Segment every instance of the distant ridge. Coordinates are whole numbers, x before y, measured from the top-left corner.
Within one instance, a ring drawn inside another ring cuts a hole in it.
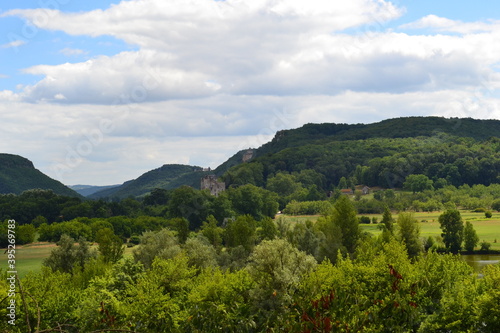
[[[114,188],[120,186],[120,185],[99,186],[89,185],[73,185],[67,186],[81,195],[86,197],[91,195],[99,191],[101,191]]]
[[[404,138],[424,136],[429,137],[441,132],[452,136],[469,137],[478,140],[485,140],[491,137],[500,137],[500,120],[481,120],[470,118],[417,117],[401,117],[370,124],[344,124],[328,123],[316,124],[308,123],[296,129],[278,131],[272,141],[265,144],[257,150],[259,156],[268,153],[275,153],[283,149],[302,145],[332,141],[361,140],[372,138]]]
[[[20,194],[25,191],[35,189],[51,190],[56,194],[75,197],[80,197],[80,195],[76,192],[67,187],[58,181],[51,178],[36,169],[31,161],[21,156],[9,154],[0,154],[0,194],[7,194],[11,193],[16,194]]]
[[[184,185],[194,186],[199,183],[203,169],[197,166],[182,165],[176,164],[168,164],[145,173],[136,179],[128,181],[119,186],[96,192],[90,195],[89,198],[125,198],[130,196],[139,197],[149,193],[152,189],[157,188],[169,189]],[[182,182],[178,182],[179,178]]]
[[[382,121],[370,124],[340,124],[336,123],[306,124],[299,128],[278,131],[272,140],[256,149],[248,149],[237,152],[233,156],[216,168],[210,171],[203,171],[201,167],[194,166],[171,164],[167,164],[157,169],[147,172],[134,180],[128,181],[119,186],[94,193],[88,197],[93,198],[125,198],[129,196],[139,197],[145,195],[155,188],[172,189],[185,185],[198,189],[203,175],[214,174],[219,177],[224,176],[228,171],[236,169],[243,164],[255,162],[264,164],[265,174],[276,167],[269,166],[268,161],[263,159],[273,156],[277,159],[285,159],[293,160],[292,156],[298,154],[295,148],[310,147],[309,151],[313,151],[312,147],[321,147],[336,142],[341,142],[373,139],[377,138],[396,139],[427,137],[446,135],[453,137],[471,138],[482,142],[492,137],[500,137],[500,120],[481,120],[469,118],[417,117],[402,117]],[[303,163],[305,159],[311,164],[312,158],[304,155],[303,160],[296,163]],[[228,177],[226,181],[227,185],[232,184]],[[293,166],[289,164],[288,169],[294,170]]]

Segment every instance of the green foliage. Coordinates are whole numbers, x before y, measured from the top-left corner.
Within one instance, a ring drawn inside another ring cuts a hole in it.
[[[463,238],[463,230],[464,228],[462,219],[459,210],[448,210],[440,215],[439,220],[440,226],[443,232],[442,235],[444,244],[448,250],[453,253],[458,253],[461,249]]]
[[[413,193],[420,192],[433,189],[433,181],[429,179],[430,178],[425,175],[421,174],[412,174],[407,177],[405,182],[403,185],[404,188],[413,192]]]
[[[492,218],[492,212],[490,211],[485,211],[485,217],[489,219],[490,218]]]
[[[201,229],[201,234],[216,248],[220,247],[222,243],[222,235],[224,231],[221,227],[218,226],[218,222],[217,221],[213,215],[209,215],[211,216],[208,216],[207,220],[203,222]]]
[[[334,205],[334,209],[332,215],[333,222],[339,227],[342,237],[342,245],[346,248],[349,253],[354,253],[361,233],[357,217],[356,211],[353,205],[349,199],[345,196],[341,196]]]
[[[248,214],[244,216],[239,216],[234,220],[228,221],[227,225],[224,231],[224,241],[227,246],[232,247],[236,247],[241,246],[248,252],[254,247],[256,239],[256,222],[254,218]]]
[[[465,227],[463,232],[464,246],[465,250],[470,252],[474,251],[474,249],[478,243],[479,242],[479,238],[471,222],[467,221],[465,224]]]
[[[204,220],[210,215],[210,201],[211,199],[210,194],[204,191],[199,191],[187,186],[178,188],[172,192],[170,200],[168,204],[168,215],[172,218],[184,218],[190,222],[189,228],[192,230],[199,228]]]
[[[133,250],[134,261],[143,263],[145,268],[150,268],[155,258],[168,259],[176,257],[181,251],[176,235],[171,231],[167,229],[162,229],[162,230],[155,232],[150,231],[145,233],[141,236],[140,245]]]
[[[215,267],[217,266],[217,255],[216,251],[214,247],[208,240],[208,239],[201,235],[197,237],[189,238],[186,242],[183,248],[188,258],[188,262],[190,266],[193,266],[198,268]]]
[[[388,207],[386,206],[384,209],[383,217],[381,222],[383,226],[389,233],[393,234],[394,232],[394,220],[392,216],[392,214]]]
[[[409,257],[413,259],[417,257],[422,251],[422,246],[420,238],[420,233],[419,229],[418,222],[414,217],[412,213],[400,213],[397,220],[398,232],[398,238],[405,246]]]
[[[87,243],[83,237],[78,240],[79,246],[74,246],[75,240],[66,234],[63,234],[58,243],[58,247],[53,250],[48,258],[44,260],[43,265],[52,269],[52,271],[60,271],[66,273],[73,273],[75,268],[83,269],[88,261],[96,256],[95,251],[91,250],[88,241]]]
[[[278,235],[278,231],[275,223],[271,218],[267,217],[257,222],[258,227],[257,228],[257,235],[259,240],[271,240],[275,239]]]
[[[488,252],[490,250],[491,246],[491,244],[489,242],[483,241],[480,244],[480,251],[484,252]]]
[[[275,193],[250,184],[232,188],[227,191],[231,202],[236,212],[241,215],[250,215],[259,220],[265,217],[269,217],[274,218],[274,217],[278,211],[279,204],[278,203],[278,195]]]
[[[108,228],[104,228],[99,230],[96,234],[95,238],[98,245],[98,249],[99,253],[105,262],[109,262],[114,263],[121,259],[123,255],[125,247],[121,238],[114,234],[112,230]]]
[[[288,203],[283,211],[284,214],[293,215],[323,215],[327,214],[332,210],[333,206],[329,201],[306,201],[300,202],[293,200]]]
[[[500,199],[499,200],[495,200],[491,205],[491,208],[495,210],[496,211],[500,212]]]
[[[302,279],[310,273],[316,265],[316,260],[311,256],[298,250],[285,240],[281,239],[264,241],[256,247],[249,259],[248,271],[256,283],[255,287],[251,292],[252,298],[256,300],[259,311],[260,321],[264,323],[264,327],[268,327],[277,326],[280,314],[284,309],[284,305],[290,304],[297,289]]]
[[[32,243],[35,241],[36,233],[36,229],[33,225],[29,224],[25,225],[22,225],[17,228],[17,232],[16,243],[21,245],[23,244],[27,244]]]
[[[0,193],[3,194],[13,193],[18,195],[25,191],[36,189],[35,191],[46,190],[61,195],[73,197],[80,197],[79,194],[65,186],[61,183],[47,176],[35,168],[32,162],[27,159],[20,156],[8,154],[0,154]],[[27,220],[31,221],[32,219]]]

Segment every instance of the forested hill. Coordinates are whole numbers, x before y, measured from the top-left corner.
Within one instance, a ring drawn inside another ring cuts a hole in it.
[[[227,186],[236,186],[249,183],[271,189],[277,183],[284,184],[288,182],[288,187],[315,187],[314,191],[325,193],[341,185],[351,187],[360,184],[387,188],[402,187],[407,176],[414,174],[422,174],[428,177],[436,186],[486,184],[497,183],[500,172],[500,121],[433,117],[410,117],[386,120],[378,123],[366,125],[362,124],[351,125],[345,124],[309,124],[297,129],[281,131],[277,133],[272,141],[259,148],[256,153],[257,157],[250,162],[233,167],[223,176]]]
[[[75,197],[79,197],[79,194],[57,181],[49,177],[36,169],[31,161],[23,157],[9,154],[0,154],[0,194],[6,194],[10,193],[19,194],[26,190],[35,189],[40,189],[51,190],[57,194]]]
[[[147,172],[136,179],[126,182],[120,186],[96,192],[88,197],[93,198],[102,198],[106,197],[121,198],[132,196],[136,197],[144,195],[150,192],[155,188],[172,189],[183,185],[187,185],[199,188],[200,180],[203,174],[203,170],[201,167],[185,165],[169,164]]]
[[[159,168],[147,172],[137,178],[138,179],[128,181],[119,186],[99,191],[98,191],[87,196],[92,199],[103,198],[126,198],[130,196],[136,197],[145,195],[157,188],[169,190],[177,188],[185,185],[199,189],[201,178],[209,174],[214,174],[220,177],[233,166],[241,164],[246,151],[240,151],[219,166],[214,170],[204,170],[200,167],[196,166],[172,164],[166,164]]]
[[[497,181],[496,176],[498,154],[496,150],[498,143],[488,138],[500,137],[500,121],[433,117],[407,117],[386,120],[371,124],[307,124],[299,128],[279,131],[273,140],[257,149],[240,151],[212,171],[204,172],[200,167],[175,165],[164,165],[118,187],[92,194],[91,198],[142,196],[156,188],[171,189],[186,185],[199,189],[200,179],[206,174],[213,173],[224,178],[227,186],[249,184],[267,187],[267,180],[279,173],[295,174],[305,172],[308,176],[297,176],[296,180],[305,187],[315,185],[318,191],[325,193],[337,186],[341,178],[345,177],[350,183],[387,187],[401,187],[408,174],[426,174],[434,181],[456,185],[480,183],[488,184]]]
[[[338,124],[334,123],[312,124],[310,123],[296,129],[284,130],[277,132],[273,140],[258,149],[258,156],[270,153],[275,153],[285,148],[294,147],[315,143],[323,143],[333,141],[357,140],[375,138],[403,138],[425,136],[427,137],[436,135],[438,133],[445,133],[452,136],[472,138],[479,140],[483,140],[493,137],[500,137],[500,121],[496,120],[480,120],[469,118],[418,117],[401,117],[382,121],[377,123],[367,124]]]

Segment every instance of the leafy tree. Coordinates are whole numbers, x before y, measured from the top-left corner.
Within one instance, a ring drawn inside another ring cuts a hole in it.
[[[43,261],[43,265],[52,269],[52,271],[59,271],[69,273],[73,273],[74,268],[78,266],[83,270],[85,263],[96,256],[95,251],[91,251],[89,244],[82,238],[79,239],[79,246],[74,246],[75,240],[64,233],[58,243],[57,242],[58,247],[52,250],[50,256]]]
[[[316,260],[311,256],[298,250],[284,239],[276,239],[274,240],[267,240],[256,246],[249,260],[248,270],[257,284],[253,292],[253,296],[256,300],[262,316],[269,317],[264,320],[265,327],[277,324],[275,314],[273,312],[277,310],[283,310],[283,305],[291,303],[296,290],[299,286],[302,278],[312,271],[316,265]]]
[[[258,227],[257,229],[259,238],[261,240],[271,240],[277,237],[278,233],[278,231],[276,225],[272,219],[268,217],[266,217],[257,223]]]
[[[464,243],[464,247],[466,251],[472,252],[478,243],[479,242],[479,238],[471,222],[467,221],[466,220],[465,227],[463,233]]]
[[[277,174],[273,177],[268,178],[266,186],[267,189],[276,193],[281,197],[285,197],[290,195],[295,192],[298,188],[302,186],[301,184],[297,182],[296,178],[292,175],[282,172]]]
[[[491,207],[492,209],[500,212],[500,200],[496,200],[492,203]]]
[[[100,229],[96,234],[96,241],[98,244],[98,250],[104,261],[104,262],[108,262],[115,263],[122,258],[124,251],[125,247],[122,240],[119,236],[115,235],[112,230],[108,228]]]
[[[189,238],[183,247],[187,255],[189,264],[198,268],[215,267],[217,266],[217,254],[215,249],[213,245],[202,235],[198,235],[198,237]]]
[[[170,196],[170,192],[167,190],[159,188],[155,188],[149,194],[145,196],[144,200],[144,204],[147,205],[166,205],[168,202]]]
[[[420,232],[417,220],[414,217],[412,213],[401,213],[398,217],[397,221],[398,229],[398,237],[400,241],[404,244],[407,250],[409,258],[416,258],[420,253],[422,249],[422,245],[420,239]]]
[[[310,232],[305,233],[302,237],[306,239],[297,239],[298,244],[302,243],[300,250],[308,250],[308,253],[312,254],[317,252],[316,258],[320,261],[326,260],[336,264],[340,250],[344,255],[347,251],[345,245],[343,245],[343,235],[340,226],[334,221],[333,216],[331,216],[319,217],[314,227],[316,232],[313,234]],[[314,248],[316,241],[317,243],[317,249]]]
[[[341,178],[338,184],[338,188],[341,189],[346,189],[348,186],[347,179],[345,177],[341,177]]]
[[[334,206],[332,217],[333,221],[339,228],[341,232],[342,236],[342,243],[346,248],[349,253],[354,253],[356,246],[361,234],[356,211],[352,203],[347,196],[341,196],[337,201]]]
[[[421,192],[425,190],[429,190],[433,188],[433,181],[426,176],[427,175],[419,174],[412,174],[407,177],[405,182],[403,186],[406,190],[410,190],[414,193],[419,192]]]
[[[463,238],[463,231],[464,227],[462,219],[459,210],[447,210],[439,216],[439,221],[442,232],[443,241],[446,247],[449,251],[453,253],[457,253],[460,251]]]
[[[32,243],[35,241],[36,233],[36,229],[32,224],[28,224],[26,225],[22,225],[17,228],[17,235],[16,242],[19,244],[27,244]]]
[[[220,226],[219,228],[217,221],[213,215],[209,215],[211,216],[208,216],[207,220],[203,222],[201,229],[201,234],[216,248],[220,247],[222,243],[222,235],[224,231]]]
[[[380,222],[383,225],[385,230],[392,234],[394,233],[394,220],[392,216],[391,209],[390,211],[389,207],[385,206],[384,210],[384,214],[382,216],[382,221]]]
[[[248,215],[238,216],[235,220],[229,221],[225,229],[224,234],[224,240],[227,246],[232,247],[243,246],[244,249],[249,252],[254,247],[256,239],[256,221],[252,216]]]
[[[211,195],[205,191],[196,190],[188,186],[183,186],[174,190],[171,195],[168,205],[168,215],[172,218],[184,218],[188,220],[190,224],[190,229],[194,230],[200,227],[202,223],[207,217],[209,215]]]
[[[236,212],[242,215],[248,214],[259,220],[267,216],[273,218],[278,211],[279,204],[278,203],[278,195],[275,193],[250,184],[248,185],[244,185],[237,188],[228,189],[229,198]]]
[[[175,234],[175,233],[167,229],[163,229],[156,232],[149,231],[144,233],[141,237],[140,245],[133,251],[134,260],[143,264],[145,268],[149,269],[156,257],[164,259],[170,259],[175,257],[182,252]]]

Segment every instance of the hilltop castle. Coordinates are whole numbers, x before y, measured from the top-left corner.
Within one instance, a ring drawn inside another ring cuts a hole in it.
[[[201,187],[200,185],[201,190],[208,189],[209,189],[211,194],[215,196],[217,196],[222,192],[224,191],[226,187],[224,182],[219,182],[217,178],[217,176],[212,174],[213,175],[208,175],[202,178],[201,181]]]

